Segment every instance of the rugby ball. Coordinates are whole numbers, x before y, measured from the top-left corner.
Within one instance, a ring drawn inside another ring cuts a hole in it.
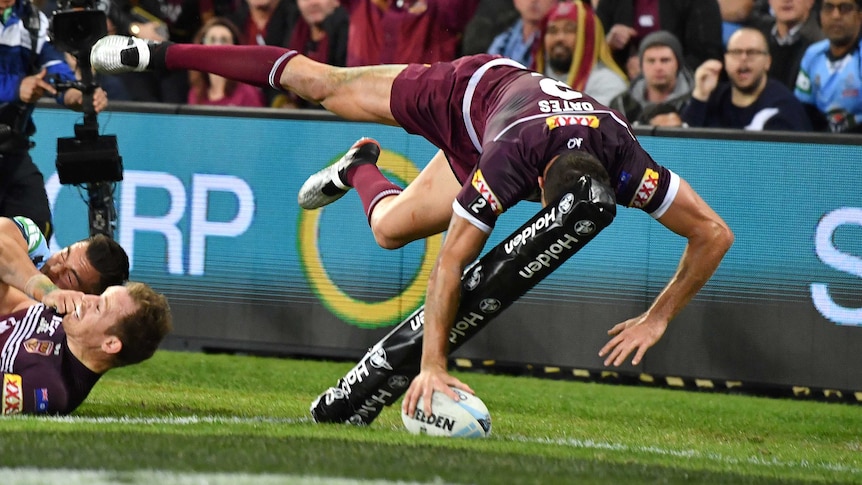
[[[491,432],[491,417],[486,406],[479,397],[456,388],[450,388],[460,397],[460,401],[455,401],[445,394],[436,390],[432,396],[432,404],[433,414],[427,416],[424,410],[423,400],[420,396],[414,415],[409,415],[402,411],[401,415],[405,428],[412,434],[425,434],[434,436],[480,438],[488,437]]]

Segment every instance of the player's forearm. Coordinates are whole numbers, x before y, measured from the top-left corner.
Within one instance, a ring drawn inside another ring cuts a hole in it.
[[[20,236],[16,234],[17,239],[5,235],[0,235],[0,281],[12,287],[25,291],[25,287],[30,279],[41,274],[33,265],[28,256],[26,250],[22,248],[19,240]]]
[[[446,365],[448,353],[449,335],[460,300],[460,271],[455,267],[442,267],[439,260],[429,279],[425,305],[425,319],[423,335],[423,348],[421,364],[423,369],[433,368],[446,369]]]
[[[669,282],[655,300],[649,309],[648,313],[667,322],[673,319],[693,298],[713,275],[733,241],[733,236],[727,227],[721,224],[714,224],[690,237],[676,272]]]

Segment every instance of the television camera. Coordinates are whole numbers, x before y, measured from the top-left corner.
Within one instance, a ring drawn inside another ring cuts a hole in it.
[[[59,50],[67,52],[77,59],[81,77],[79,82],[56,82],[55,87],[59,90],[74,88],[83,92],[83,122],[74,124],[74,137],[58,138],[56,166],[61,184],[82,186],[87,195],[90,235],[103,234],[112,238],[116,227],[116,210],[114,200],[114,191],[117,182],[123,179],[122,158],[119,153],[116,136],[98,134],[99,127],[93,103],[93,95],[97,87],[90,62],[90,51],[95,42],[107,34],[106,14],[104,8],[99,8],[95,0],[61,0],[58,4],[58,10],[53,13],[51,29],[52,42]]]

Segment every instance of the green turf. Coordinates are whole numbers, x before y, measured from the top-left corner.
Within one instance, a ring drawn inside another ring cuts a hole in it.
[[[492,438],[482,440],[446,439],[411,435],[402,429],[398,408],[387,408],[372,426],[316,425],[308,419],[309,402],[350,368],[352,364],[190,353],[159,352],[152,360],[138,366],[112,371],[98,383],[87,402],[69,420],[22,417],[0,418],[0,467],[38,467],[127,471],[145,469],[185,472],[278,473],[294,475],[462,483],[538,484],[569,483],[862,483],[862,407],[851,405],[516,377],[455,373],[474,388],[489,407],[493,422]]]

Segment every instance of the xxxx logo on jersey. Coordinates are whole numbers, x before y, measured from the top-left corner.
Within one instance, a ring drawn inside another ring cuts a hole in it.
[[[488,202],[489,206],[494,212],[496,214],[501,214],[503,210],[500,202],[497,196],[493,192],[482,174],[481,169],[477,169],[472,179],[471,184],[481,196],[484,199]]]
[[[23,412],[23,388],[21,376],[16,374],[3,374],[2,393],[2,415],[18,414]]]
[[[659,174],[657,171],[650,169],[646,169],[639,186],[630,204],[631,207],[638,208],[643,208],[649,203],[659,185]]]
[[[583,126],[587,126],[591,128],[598,128],[600,124],[600,121],[598,117],[593,115],[557,115],[546,118],[546,123],[550,130],[564,126],[572,126],[576,125]]]

